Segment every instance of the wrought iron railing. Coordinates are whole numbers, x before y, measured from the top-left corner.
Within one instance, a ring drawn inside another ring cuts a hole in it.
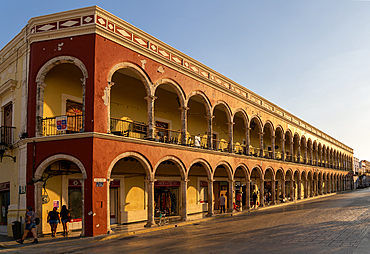
[[[66,130],[59,131],[58,128],[57,118],[61,116],[50,117],[47,117],[42,119],[42,135],[45,136],[51,136],[65,134],[77,133],[82,132],[83,125],[82,116],[83,115],[75,115],[71,116],[64,116],[67,118],[66,125]]]
[[[13,144],[14,140],[14,137],[15,127],[1,126],[0,129],[0,143],[8,146]]]
[[[141,139],[145,139],[147,136],[147,131],[148,127],[149,126],[144,123],[137,122],[126,120],[119,119],[115,118],[111,118],[110,121],[110,130],[112,134],[122,136],[136,138]]]

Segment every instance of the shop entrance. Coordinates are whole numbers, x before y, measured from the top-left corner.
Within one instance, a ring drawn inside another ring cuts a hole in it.
[[[119,194],[120,180],[114,180],[110,182],[110,190],[109,188],[110,194],[109,192],[110,196],[110,224],[117,224],[118,222],[118,218],[119,212],[118,214],[119,198]]]
[[[155,209],[160,211],[166,214],[166,216],[170,215],[174,216],[175,215],[179,215],[179,193],[180,181],[156,181],[155,183],[155,187],[154,191],[155,195]]]

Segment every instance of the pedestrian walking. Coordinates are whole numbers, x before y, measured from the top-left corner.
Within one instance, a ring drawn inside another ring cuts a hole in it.
[[[68,222],[70,222],[70,213],[68,209],[67,210],[66,205],[63,205],[60,213],[62,223],[63,227],[63,233],[65,236],[68,235]]]
[[[55,237],[57,229],[57,226],[60,221],[60,215],[58,211],[57,212],[57,207],[54,207],[53,210],[48,213],[47,222],[49,223],[51,227],[52,237]]]
[[[241,203],[242,199],[242,196],[240,192],[238,192],[236,198],[236,202],[239,207],[243,206],[242,205],[242,201]]]
[[[225,214],[225,198],[222,193],[221,196],[219,200],[220,204],[220,213],[222,213],[222,210]]]
[[[254,191],[252,195],[253,203],[255,208],[257,208],[257,202],[256,204],[257,200],[257,195],[255,191]]]
[[[23,244],[23,243],[29,232],[30,230],[32,234],[34,238],[34,239],[32,243],[38,243],[38,241],[36,231],[36,214],[31,206],[28,206],[26,210],[25,221],[26,224],[24,233],[22,238],[15,241],[21,244]]]

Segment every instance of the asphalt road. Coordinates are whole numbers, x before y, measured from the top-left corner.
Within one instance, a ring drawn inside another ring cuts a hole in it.
[[[367,252],[363,252],[364,244],[368,239],[368,232],[370,228],[370,188],[356,191],[344,193],[328,197],[272,208],[204,222],[122,238],[100,242],[87,243],[82,245],[59,246],[42,248],[36,246],[32,249],[27,249],[27,253],[87,253],[91,254],[100,253],[219,253],[370,253],[370,241]],[[24,253],[25,250],[15,250],[9,250],[9,253]]]

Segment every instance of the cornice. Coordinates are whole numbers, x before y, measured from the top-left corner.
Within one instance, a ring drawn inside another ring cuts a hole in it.
[[[6,95],[5,94],[13,91],[16,86],[17,82],[17,81],[12,79],[8,79],[5,83],[0,85],[0,96]]]
[[[299,164],[291,162],[285,162],[268,159],[264,158],[254,157],[223,152],[197,148],[172,144],[163,143],[159,142],[140,139],[133,138],[101,133],[91,132],[84,132],[86,133],[67,134],[63,135],[43,137],[31,138],[26,139],[18,141],[14,147],[15,148],[25,144],[34,142],[38,143],[43,142],[48,142],[64,140],[69,140],[85,138],[94,138],[133,143],[157,147],[173,148],[174,149],[187,151],[206,154],[212,154],[216,155],[236,158],[247,159],[253,161],[257,164],[260,164],[264,162],[277,163],[283,163],[287,165],[287,168],[293,169],[299,167],[303,170],[308,169],[316,169],[321,172],[327,171],[340,173],[349,172],[345,170],[334,169],[330,168],[326,168],[318,166],[305,164]]]
[[[260,96],[242,86],[174,48],[170,46],[101,8],[97,6],[94,6],[33,18],[28,22],[29,36],[29,43],[40,41],[81,35],[95,33],[137,52],[158,62],[168,67],[176,70],[186,75],[211,87],[221,91],[249,105],[253,106],[266,113],[276,116],[287,124],[292,125],[338,147],[353,154],[353,149],[347,146],[311,125]]]

